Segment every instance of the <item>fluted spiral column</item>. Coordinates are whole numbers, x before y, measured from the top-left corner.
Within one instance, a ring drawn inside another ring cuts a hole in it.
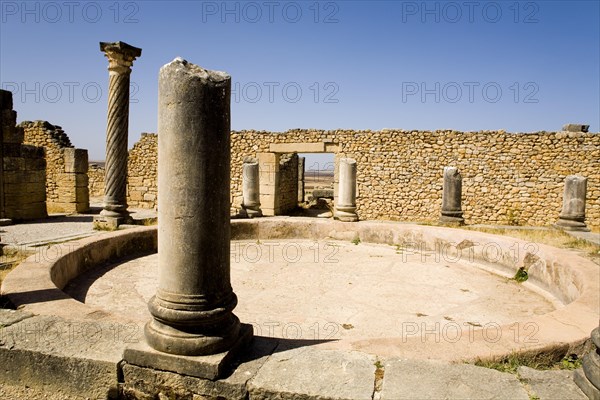
[[[129,45],[123,42],[108,43],[100,42],[100,48],[105,54],[109,61],[109,79],[106,145],[105,182],[104,197],[104,206],[100,216],[118,218],[128,218],[126,195],[128,146],[128,131],[130,84],[131,67],[135,59],[141,55],[141,49]]]

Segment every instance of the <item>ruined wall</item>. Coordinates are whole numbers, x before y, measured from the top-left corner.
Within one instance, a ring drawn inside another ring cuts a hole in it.
[[[373,131],[320,131],[294,130],[279,134],[251,131],[232,133],[232,157],[268,150],[272,143],[303,143],[332,142],[340,146],[336,157],[351,157],[357,159],[357,211],[361,219],[413,220],[417,221],[436,220],[440,212],[444,165],[458,167],[463,177],[463,208],[467,223],[516,224],[525,225],[547,225],[555,222],[561,209],[564,179],[567,175],[580,174],[588,177],[586,221],[590,226],[600,226],[600,135],[591,133],[557,132],[542,132],[523,134],[514,134],[501,131],[469,132],[445,131],[407,131],[395,130]],[[238,174],[241,166],[232,160],[232,175]],[[240,186],[232,185],[233,196],[240,191]]]
[[[426,221],[437,220],[440,214],[444,166],[456,166],[463,176],[463,209],[467,223],[511,224],[516,225],[548,225],[556,222],[561,209],[564,180],[567,175],[578,174],[588,177],[586,223],[590,226],[600,227],[600,134],[575,132],[542,132],[517,134],[500,131],[469,132],[447,131],[405,131],[401,130],[365,131],[339,130],[333,131],[292,130],[282,133],[273,133],[261,131],[246,131],[232,132],[231,187],[232,204],[241,197],[242,162],[245,156],[254,156],[259,152],[269,152],[271,143],[313,143],[326,142],[337,146],[336,157],[351,157],[357,159],[357,211],[361,219],[376,219]],[[130,160],[130,173],[133,177],[134,166]],[[146,140],[156,141],[156,136],[147,136]],[[136,167],[135,171],[145,170]]]
[[[46,199],[48,212],[61,212],[70,213],[87,211],[89,207],[88,176],[88,161],[87,150],[74,148],[66,134],[60,126],[53,125],[46,121],[25,121],[18,125],[24,130],[24,143],[45,148],[46,166]]]
[[[280,212],[283,214],[288,212],[296,208],[298,204],[298,164],[299,156],[295,153],[289,153],[281,156],[279,163],[279,180],[278,184],[279,192],[279,202]]]
[[[158,142],[156,134],[146,133],[142,133],[141,138],[133,147],[129,152],[128,167],[128,195],[127,200],[129,206],[140,208],[155,208],[157,204],[157,162]],[[186,160],[180,160],[182,163]]]
[[[2,133],[2,184],[3,207],[0,211],[0,217],[16,220],[27,220],[47,217],[45,180],[46,166],[43,148],[23,144],[24,138],[24,133],[21,127],[16,126],[17,113],[12,108],[12,92],[0,90],[0,129]]]
[[[103,198],[104,194],[104,180],[105,170],[103,165],[96,164],[94,163],[90,163],[88,169],[88,178],[89,198]]]

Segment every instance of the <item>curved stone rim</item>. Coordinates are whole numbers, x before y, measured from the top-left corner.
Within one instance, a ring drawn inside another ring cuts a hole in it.
[[[438,359],[455,361],[505,356],[512,352],[564,350],[576,348],[589,339],[589,332],[597,327],[598,313],[597,305],[600,301],[600,271],[594,263],[570,251],[539,244],[532,244],[513,238],[454,228],[425,226],[384,221],[345,222],[299,217],[276,217],[270,218],[231,221],[233,240],[256,239],[312,239],[353,240],[358,237],[361,242],[392,244],[419,244],[429,249],[436,245],[447,245],[448,255],[456,257],[459,249],[473,255],[475,260],[489,261],[485,252],[503,250],[497,262],[489,267],[496,273],[512,276],[520,266],[528,265],[529,280],[524,285],[548,292],[563,304],[550,313],[494,327],[498,340],[483,329],[475,329],[454,342],[429,340],[424,342],[421,337],[402,337],[356,340],[342,343],[340,347],[370,353],[411,358],[429,358],[432,352],[439,355]],[[124,230],[57,245],[59,255],[55,258],[33,255],[6,276],[1,290],[15,305],[35,314],[55,315],[73,319],[86,319],[99,311],[108,318],[123,318],[79,302],[61,291],[71,279],[101,263],[131,257],[133,252],[139,255],[154,253],[157,248],[157,226]],[[469,348],[469,354],[464,354],[464,348]],[[517,251],[518,257],[510,257]]]

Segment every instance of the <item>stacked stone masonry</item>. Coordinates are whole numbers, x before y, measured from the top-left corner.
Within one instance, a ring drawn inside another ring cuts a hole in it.
[[[12,108],[12,92],[0,90],[0,128],[2,144],[2,167],[0,171],[2,175],[2,185],[0,206],[0,218],[7,218],[15,220],[27,220],[47,217],[45,183],[46,165],[43,148],[24,144],[24,133],[23,128],[16,126],[17,114]]]
[[[437,221],[442,203],[443,169],[447,166],[457,167],[462,176],[462,209],[466,224],[498,224],[544,226],[554,224],[561,210],[565,176],[577,174],[588,178],[586,222],[589,227],[600,227],[600,133],[560,132],[510,133],[503,131],[462,132],[449,130],[421,131],[388,130],[374,131],[334,130],[292,130],[282,133],[274,133],[262,131],[234,131],[231,135],[231,197],[233,206],[242,197],[242,164],[245,157],[270,152],[272,144],[323,143],[323,150],[334,149],[336,163],[342,156],[357,160],[357,213],[361,220]],[[156,135],[145,135],[130,153],[129,169],[130,179],[143,177],[147,185],[130,187],[130,193],[137,192],[136,198],[156,194]],[[134,201],[130,196],[129,202],[138,206],[155,207],[155,201]],[[147,149],[141,158],[139,145]]]
[[[158,151],[158,143],[156,134],[142,133],[141,139],[137,142],[129,152],[128,165],[128,177],[127,181],[128,187],[128,193],[127,202],[130,207],[139,208],[147,208],[154,209],[157,204],[157,167],[158,161],[157,157]]]
[[[48,213],[71,213],[84,212],[89,209],[88,173],[88,159],[87,150],[74,148],[66,134],[60,126],[53,125],[46,121],[24,121],[18,125],[24,130],[24,143],[45,148],[46,166],[46,198]]]
[[[89,195],[90,199],[95,198],[93,199],[100,202],[104,192],[104,168],[103,164],[91,163],[90,162],[88,170],[88,181]]]

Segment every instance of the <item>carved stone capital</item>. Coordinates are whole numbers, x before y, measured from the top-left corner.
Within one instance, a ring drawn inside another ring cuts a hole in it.
[[[131,72],[131,67],[136,58],[141,56],[142,49],[130,45],[124,42],[100,42],[100,50],[104,52],[109,61],[109,65],[108,69],[110,73],[121,74],[126,74]]]

